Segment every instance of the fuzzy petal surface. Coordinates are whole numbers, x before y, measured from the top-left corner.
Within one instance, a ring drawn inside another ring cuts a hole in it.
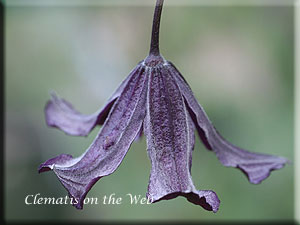
[[[182,95],[175,81],[164,66],[157,68],[152,68],[150,72],[147,100],[147,114],[144,123],[144,132],[146,136],[148,153],[152,164],[150,179],[148,187],[147,197],[154,202],[162,200],[171,199],[180,196],[186,197],[188,201],[201,206],[207,210],[215,212],[218,210],[220,201],[214,191],[206,190],[197,190],[194,186],[190,172],[192,152],[194,145],[194,127],[191,121],[189,113],[186,108]]]
[[[105,121],[113,105],[124,89],[131,77],[138,73],[137,66],[121,84],[114,93],[107,101],[107,102],[101,109],[94,113],[89,115],[82,114],[75,109],[72,104],[65,100],[59,97],[53,92],[51,94],[51,99],[47,103],[45,107],[45,116],[47,125],[49,126],[58,128],[63,131],[68,135],[81,136],[87,136],[96,125],[102,125]]]
[[[78,204],[75,204],[75,208],[82,209],[83,205],[83,201],[86,195],[91,188],[101,177],[106,176],[114,172],[120,164],[125,156],[131,144],[139,132],[146,114],[145,108],[147,91],[147,77],[143,67],[138,66],[136,75],[132,76],[113,106],[108,117],[99,133],[89,148],[80,157],[74,158],[72,156],[64,154],[49,160],[40,165],[39,172],[53,170],[59,180],[67,190],[71,197],[78,199]]]
[[[207,148],[215,153],[222,164],[228,167],[235,167],[241,170],[247,177],[250,182],[254,184],[258,184],[269,176],[271,171],[279,169],[289,162],[286,158],[282,157],[258,153],[253,153],[240,148],[226,141],[217,131],[212,124],[207,115],[202,107],[197,101],[193,94],[191,89],[178,70],[169,62],[168,69],[176,81],[185,100],[186,105],[198,131],[200,137]]]

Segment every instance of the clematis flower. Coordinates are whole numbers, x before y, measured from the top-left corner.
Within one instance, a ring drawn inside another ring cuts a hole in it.
[[[45,107],[46,122],[49,126],[56,127],[70,135],[86,136],[97,125],[103,125],[90,147],[79,157],[75,158],[67,154],[63,154],[48,160],[39,166],[39,172],[53,170],[56,175],[71,197],[78,200],[73,205],[82,210],[84,198],[95,183],[101,178],[109,175],[117,169],[135,139],[144,133],[147,140],[147,149],[152,167],[147,193],[147,197],[154,202],[176,198],[178,196],[183,196],[189,201],[210,211],[217,212],[220,201],[215,192],[211,190],[197,190],[194,185],[191,176],[192,156],[195,140],[194,134],[196,130],[207,149],[215,153],[222,164],[227,167],[234,167],[240,169],[247,177],[251,183],[256,184],[267,178],[272,170],[280,169],[289,161],[285,158],[276,156],[249,152],[233,145],[224,139],[215,129],[204,110],[194,96],[189,86],[180,73],[173,64],[162,57],[159,51],[159,29],[163,0],[157,0],[154,15],[150,51],[149,55],[134,68],[108,101],[105,106],[95,113],[90,115],[84,115],[75,110],[70,103],[54,94]]]

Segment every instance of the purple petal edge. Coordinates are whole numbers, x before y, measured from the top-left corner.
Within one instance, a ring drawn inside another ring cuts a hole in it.
[[[71,155],[67,154],[62,154],[58,156],[48,160],[40,165],[38,171],[40,173],[49,171],[54,169],[55,166],[61,165],[63,166],[66,162],[67,164],[70,160],[74,159]],[[76,202],[74,199],[73,206],[76,207],[78,209],[83,209],[83,202],[87,194],[92,187],[101,177],[97,177],[92,179],[91,180],[86,186],[83,191],[83,196],[82,194],[79,198],[71,194],[71,193],[67,187],[65,185],[63,180],[59,179],[60,182],[66,189],[70,198],[76,199]],[[58,177],[59,178],[59,176],[60,175],[56,174]]]
[[[214,191],[210,190],[196,190],[192,192],[177,192],[169,193],[163,196],[157,196],[155,197],[151,196],[147,196],[148,199],[152,200],[151,204],[152,203],[156,203],[162,200],[169,200],[175,198],[179,196],[185,197],[188,201],[196,205],[202,206],[205,210],[209,211],[213,211],[215,214],[219,209],[220,201],[217,195]]]
[[[168,67],[170,72],[176,80],[179,86],[181,92],[185,100],[186,105],[197,129],[201,139],[207,148],[215,152],[220,162],[227,167],[235,167],[241,170],[247,177],[249,181],[254,184],[258,184],[268,177],[273,170],[277,170],[281,168],[290,161],[283,157],[276,156],[258,153],[253,153],[235,146],[224,139],[217,131],[212,124],[201,105],[197,101],[192,92],[189,86],[180,73],[170,61]]]
[[[139,142],[141,139],[143,135],[143,125],[141,125],[141,128],[140,128],[138,133],[134,140],[135,142]]]
[[[108,99],[106,104],[99,110],[93,114],[87,115],[82,114],[75,109],[72,104],[65,100],[57,96],[53,90],[51,93],[51,99],[46,103],[45,110],[45,114],[46,122],[48,126],[57,128],[63,131],[68,135],[81,136],[87,136],[96,125],[102,125],[105,121],[113,105],[124,89],[130,79],[134,75],[138,72],[137,67],[130,72],[130,73],[117,89],[112,96]]]
[[[145,76],[144,69],[137,65],[138,73],[132,77],[124,89],[122,93],[113,106],[109,115],[102,128],[91,145],[80,157],[74,158],[70,155],[64,154],[48,160],[40,165],[38,170],[40,173],[52,170],[69,193],[69,196],[77,200],[73,205],[78,209],[82,209],[85,197],[94,184],[102,177],[109,175],[115,171],[121,163],[134,139],[138,134],[142,125],[146,113],[144,105],[145,105],[147,89],[147,77]]]
[[[154,68],[149,76],[149,80],[147,100],[147,114],[144,123],[144,131],[147,141],[148,154],[152,165],[147,194],[147,198],[153,203],[163,200],[169,200],[181,196],[185,197],[188,201],[200,206],[209,211],[218,212],[220,201],[215,192],[208,190],[196,190],[191,177],[192,152],[194,147],[194,125],[186,108],[183,98],[175,81],[165,68]]]
[[[69,135],[78,136],[87,136],[91,131],[97,124],[101,125],[105,120],[114,103],[116,98],[108,102],[100,111],[90,115],[84,115],[80,113],[75,109],[73,107],[69,102],[59,97],[55,93],[51,93],[51,100],[48,101],[45,107],[45,114],[46,122],[48,126],[57,128]]]
[[[72,155],[66,154],[62,154],[54,158],[52,158],[41,164],[40,165],[38,169],[39,174],[40,173],[48,171],[53,169],[54,165],[57,164],[63,164],[69,160],[73,158]]]

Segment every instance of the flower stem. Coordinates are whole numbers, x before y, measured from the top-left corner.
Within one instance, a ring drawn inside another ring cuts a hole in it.
[[[159,46],[159,33],[161,14],[163,6],[164,0],[157,0],[154,12],[153,22],[152,27],[152,34],[150,48],[150,55],[160,55]]]

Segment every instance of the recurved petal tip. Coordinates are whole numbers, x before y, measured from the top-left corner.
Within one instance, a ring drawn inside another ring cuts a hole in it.
[[[62,154],[58,156],[50,159],[41,164],[40,165],[38,169],[39,174],[40,173],[55,169],[54,168],[54,165],[61,165],[65,164],[65,163],[74,158],[71,155],[67,154]]]
[[[236,146],[224,139],[217,131],[212,124],[203,108],[197,101],[193,94],[191,89],[178,70],[170,63],[169,68],[170,72],[176,80],[180,90],[185,99],[185,103],[198,131],[200,138],[208,149],[213,151],[217,156],[220,162],[225,166],[238,168],[246,175],[251,183],[257,184],[268,177],[273,170],[277,170],[283,167],[289,161],[285,158],[271,155],[250,152]]]
[[[74,205],[78,209],[83,209],[83,206],[85,197],[91,188],[102,176],[97,177],[93,177],[93,173],[90,178],[88,175],[84,176],[77,174],[77,177],[75,178],[70,174],[71,170],[71,166],[76,164],[80,158],[74,158],[70,155],[66,154],[63,154],[48,160],[39,166],[38,171],[40,173],[48,171],[53,170],[56,175],[68,192],[69,197],[72,198],[73,207]],[[75,165],[75,169],[77,169]],[[62,170],[60,169],[65,168]]]
[[[56,95],[53,91],[51,94],[51,99],[46,103],[45,110],[45,116],[47,125],[52,127],[56,127],[63,131],[68,135],[83,136],[87,136],[94,127],[98,124],[100,120],[104,121],[106,117],[114,102],[114,100],[110,102],[101,110],[95,113],[90,115],[86,115],[82,114],[75,109],[72,104]]]
[[[167,200],[181,196],[186,197],[188,201],[200,206],[209,211],[217,212],[220,202],[216,194],[212,191],[202,190],[198,191],[194,186],[190,172],[192,160],[192,153],[194,145],[194,127],[180,91],[175,81],[164,67],[156,69],[152,69],[149,75],[149,89],[147,103],[146,105],[148,112],[144,121],[145,135],[147,139],[148,154],[150,158],[152,167],[148,188],[147,196],[153,203],[162,200]]]
[[[218,211],[220,203],[220,201],[217,195],[214,191],[208,190],[202,190],[198,191],[198,190],[194,192],[192,192],[187,194],[187,200],[197,205],[199,205],[209,211],[213,211],[215,213]]]
[[[168,200],[181,196],[185,197],[188,201],[196,205],[202,206],[205,210],[209,211],[213,211],[215,213],[219,210],[220,201],[217,195],[214,191],[208,190],[196,190],[191,192],[189,191],[185,191],[171,192],[163,194],[160,194],[152,196],[148,193],[147,198],[152,200],[152,204],[158,202],[162,200]]]
[[[39,166],[39,172],[43,172],[52,170],[68,192],[70,197],[75,199],[74,206],[78,209],[82,209],[85,197],[94,184],[103,176],[108,176],[116,170],[125,156],[131,144],[141,128],[146,113],[145,106],[147,91],[147,77],[144,68],[137,66],[134,73],[130,76],[128,81],[113,106],[102,128],[90,146],[81,156],[74,158],[70,155],[64,154],[48,160]],[[55,113],[50,117],[58,122],[67,115],[72,115],[73,120],[64,120],[60,125],[65,128],[75,125],[76,128],[87,121],[79,119],[76,121],[77,114],[67,102],[61,99],[51,99],[51,105]],[[57,113],[58,118],[53,115]]]
[[[270,175],[273,170],[277,170],[283,168],[285,165],[290,163],[291,162],[287,159],[283,157],[279,157],[270,155],[257,154],[253,153],[257,157],[256,161],[249,159],[248,161],[238,164],[236,167],[240,169],[247,177],[250,183],[257,184],[261,183],[265,179],[270,176]]]
[[[65,100],[59,97],[54,91],[50,91],[51,99],[47,103],[45,107],[45,116],[47,125],[49,126],[58,128],[63,131],[68,135],[81,136],[87,136],[96,125],[103,125],[107,118],[114,104],[124,90],[127,85],[129,81],[132,77],[137,75],[140,71],[140,66],[138,66],[133,69],[125,80],[121,84],[113,94],[107,101],[105,105],[95,113],[88,115],[82,114],[75,109],[72,104]]]

